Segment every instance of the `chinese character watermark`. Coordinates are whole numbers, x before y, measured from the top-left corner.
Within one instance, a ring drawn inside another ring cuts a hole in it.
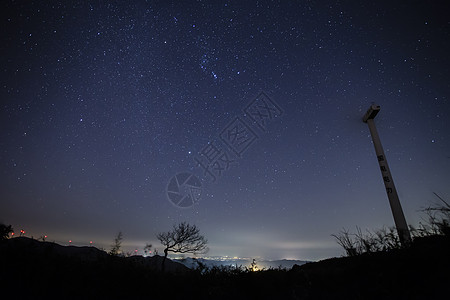
[[[194,158],[195,166],[199,168],[203,177],[214,183],[240,159],[243,155],[259,138],[258,132],[265,132],[270,123],[283,114],[283,110],[270,98],[262,91],[258,96],[251,101],[243,110],[243,116],[237,116],[222,129],[219,134],[219,138],[223,145],[211,142],[208,142],[198,153]],[[182,208],[187,208],[191,207],[199,202],[202,192],[202,187],[200,179],[194,175],[188,172],[176,174],[170,179],[166,190],[168,199],[175,207]]]
[[[236,117],[233,121],[226,125],[220,134],[220,139],[239,157],[259,138],[254,131],[240,118]]]

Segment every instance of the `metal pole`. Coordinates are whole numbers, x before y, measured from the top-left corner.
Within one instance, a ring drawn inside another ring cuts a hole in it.
[[[371,106],[365,116],[363,121],[367,123],[370,131],[379,165],[385,187],[388,196],[391,209],[396,227],[402,246],[408,246],[411,242],[411,238],[408,226],[405,218],[393,180],[386,157],[384,153],[378,133],[374,122],[374,118],[379,110],[379,106]],[[377,111],[373,112],[374,107]]]

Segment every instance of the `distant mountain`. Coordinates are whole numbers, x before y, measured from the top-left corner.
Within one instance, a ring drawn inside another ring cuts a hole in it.
[[[277,268],[281,267],[282,268],[290,269],[295,265],[301,266],[312,261],[291,260],[283,259],[281,260],[275,260],[271,261],[269,260],[260,262],[256,261],[259,267],[260,263],[263,268]]]
[[[192,258],[184,258],[182,259],[173,259],[173,260],[182,264],[191,269],[195,269],[201,264],[209,268],[216,266],[224,266],[249,267],[254,259],[219,259],[208,259],[200,258],[196,259]],[[288,260],[285,259],[281,260],[272,260],[274,261],[266,260],[256,260],[256,262],[258,269],[268,269],[272,268],[291,269],[295,265],[299,266],[307,263],[310,261],[292,260]]]

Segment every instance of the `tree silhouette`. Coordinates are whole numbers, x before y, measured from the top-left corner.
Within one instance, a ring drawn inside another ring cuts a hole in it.
[[[121,242],[122,244],[123,237],[122,232],[119,231],[119,232],[114,240],[114,244],[111,247],[111,249],[109,253],[111,255],[116,256],[120,254]]]
[[[153,253],[151,252],[152,244],[149,243],[148,242],[144,248],[144,251],[145,255]]]
[[[204,238],[204,236],[200,235],[199,230],[195,225],[191,225],[185,222],[183,222],[177,225],[174,225],[172,230],[165,233],[161,233],[157,234],[157,238],[165,248],[164,251],[164,257],[162,263],[162,270],[164,273],[166,259],[169,252],[178,253],[204,253],[208,251],[207,244],[207,239]]]
[[[0,240],[5,240],[9,238],[9,234],[13,232],[13,229],[11,225],[7,225],[0,223]]]
[[[254,258],[250,266],[250,271],[254,272],[257,271],[258,271],[258,267],[256,262],[256,258],[255,260]]]

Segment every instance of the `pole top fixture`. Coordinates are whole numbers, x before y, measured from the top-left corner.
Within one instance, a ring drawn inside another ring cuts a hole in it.
[[[380,106],[378,105],[372,104],[374,105],[371,105],[365,114],[362,121],[366,123],[368,119],[374,119],[376,115],[377,115],[380,110]]]

